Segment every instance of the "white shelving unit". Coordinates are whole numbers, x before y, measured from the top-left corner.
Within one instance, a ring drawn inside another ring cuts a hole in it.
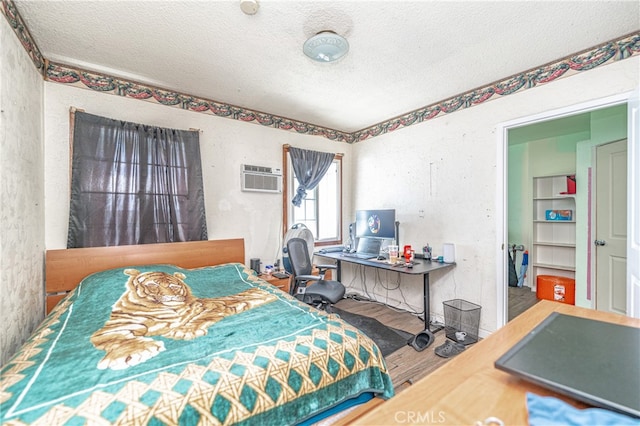
[[[575,217],[576,211],[575,194],[560,194],[567,191],[567,176],[574,173],[569,173],[561,175],[533,177],[533,241],[530,255],[531,278],[530,285],[535,288],[538,275],[551,275],[575,278],[576,240],[576,226]],[[546,220],[546,210],[570,210],[572,214],[572,220]]]

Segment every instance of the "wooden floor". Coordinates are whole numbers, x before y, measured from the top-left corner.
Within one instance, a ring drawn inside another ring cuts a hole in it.
[[[396,393],[421,378],[433,371],[448,360],[435,355],[434,349],[445,342],[444,330],[435,333],[436,341],[423,351],[417,351],[412,347],[407,345],[386,357],[386,362]],[[424,329],[424,322],[417,317],[406,312],[399,312],[381,304],[357,301],[350,299],[344,299],[334,306],[340,309],[361,315],[371,317],[390,327],[416,334]]]
[[[420,379],[426,376],[447,362],[450,358],[442,358],[434,354],[434,349],[443,344],[446,338],[444,329],[435,333],[436,339],[428,348],[419,352],[407,345],[386,357],[386,363],[396,394],[401,392]],[[371,302],[357,301],[350,299],[344,299],[334,305],[340,309],[354,313],[375,318],[387,326],[413,333],[417,333],[425,329],[423,320],[407,312],[400,312],[381,304]],[[509,320],[521,313],[539,301],[529,287],[515,288],[509,287]],[[353,407],[322,420],[314,426],[329,426],[339,422],[353,410],[358,407]]]
[[[536,292],[529,287],[523,287],[509,287],[508,316],[509,321],[528,309],[539,301],[536,296]]]
[[[407,345],[386,357],[387,366],[395,388],[396,393],[421,378],[427,375],[449,360],[435,355],[434,349],[444,343],[446,338],[443,330],[435,333],[436,338],[434,343],[424,350],[420,352]],[[360,301],[356,301],[352,299],[343,299],[336,306],[337,308],[354,313],[378,319],[382,323],[390,327],[403,330],[414,334],[424,330],[424,322],[419,318],[409,313],[397,311],[382,304]],[[509,287],[509,321],[539,301],[529,287]]]

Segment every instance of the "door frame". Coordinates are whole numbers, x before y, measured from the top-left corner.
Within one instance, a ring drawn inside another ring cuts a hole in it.
[[[496,269],[497,273],[496,292],[497,299],[496,308],[497,316],[496,320],[497,330],[505,325],[508,319],[508,277],[507,260],[508,214],[507,210],[508,192],[507,178],[508,174],[508,131],[515,128],[602,109],[626,103],[630,109],[633,98],[639,95],[634,91],[624,93],[544,112],[498,124],[496,128],[497,143],[496,204]],[[633,144],[640,144],[640,135],[632,129],[633,120],[628,120],[627,140],[629,153],[632,148]],[[631,202],[628,202],[628,213],[627,222],[635,214],[639,214]],[[631,163],[626,175],[628,182],[636,172],[635,168],[639,166]],[[631,283],[627,282],[628,288]]]

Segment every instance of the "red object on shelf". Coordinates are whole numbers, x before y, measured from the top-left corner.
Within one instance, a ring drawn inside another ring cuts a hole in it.
[[[544,299],[574,305],[575,303],[575,279],[566,277],[547,275],[538,275],[536,283],[536,295],[538,299]]]
[[[561,194],[576,194],[576,180],[575,175],[569,175],[566,177],[567,187],[567,191],[565,192],[561,192]]]

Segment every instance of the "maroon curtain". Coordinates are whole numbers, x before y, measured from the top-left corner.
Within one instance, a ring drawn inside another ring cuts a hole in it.
[[[74,120],[71,197],[67,248],[124,245],[195,240],[207,240],[207,234],[199,143],[199,132],[169,129],[109,119],[77,111]]]

